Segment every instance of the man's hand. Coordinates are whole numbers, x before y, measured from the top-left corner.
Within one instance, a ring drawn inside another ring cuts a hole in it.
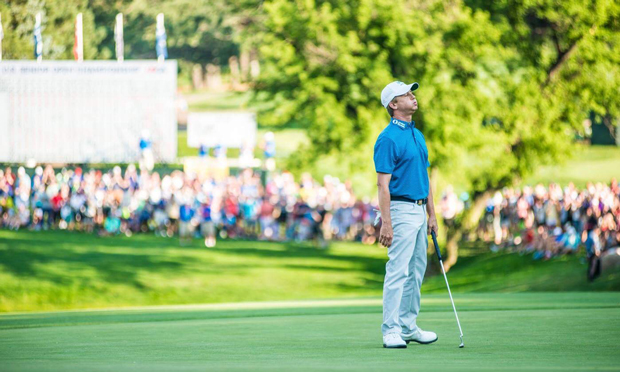
[[[379,242],[386,247],[390,247],[392,243],[393,237],[393,231],[392,227],[390,223],[386,223],[384,222],[381,227],[380,231]]]
[[[427,235],[431,235],[431,231],[434,231],[436,234],[438,230],[438,228],[437,221],[435,216],[434,215],[430,215],[432,216],[429,216],[427,224]]]

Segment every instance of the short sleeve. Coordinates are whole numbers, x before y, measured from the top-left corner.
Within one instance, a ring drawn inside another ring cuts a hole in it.
[[[392,174],[394,170],[397,159],[397,147],[394,141],[388,138],[384,137],[380,137],[377,141],[374,148],[374,156],[375,170],[379,173],[383,173]]]

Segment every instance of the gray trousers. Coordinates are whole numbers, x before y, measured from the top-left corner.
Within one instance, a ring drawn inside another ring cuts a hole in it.
[[[428,245],[427,232],[427,222],[426,205],[419,205],[407,202],[397,201],[391,201],[390,210],[394,235],[392,244],[388,249],[388,261],[386,265],[386,272],[383,291],[383,317],[382,332],[384,336],[390,333],[410,333],[417,329],[416,321],[420,308],[420,290],[427,264],[427,249]]]

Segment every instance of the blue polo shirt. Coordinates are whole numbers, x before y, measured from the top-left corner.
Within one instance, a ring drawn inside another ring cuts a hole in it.
[[[415,126],[415,122],[407,122],[392,118],[389,124],[379,135],[374,147],[374,160],[376,172],[392,174],[389,186],[391,196],[401,196],[416,200],[427,198],[429,191],[429,181],[427,169],[430,165],[428,158],[428,151],[424,136]]]

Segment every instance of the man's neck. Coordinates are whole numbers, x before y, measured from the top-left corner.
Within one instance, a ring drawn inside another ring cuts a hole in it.
[[[394,113],[394,114],[393,118],[399,120],[407,122],[411,122],[412,120],[412,115],[406,115],[399,113]]]

